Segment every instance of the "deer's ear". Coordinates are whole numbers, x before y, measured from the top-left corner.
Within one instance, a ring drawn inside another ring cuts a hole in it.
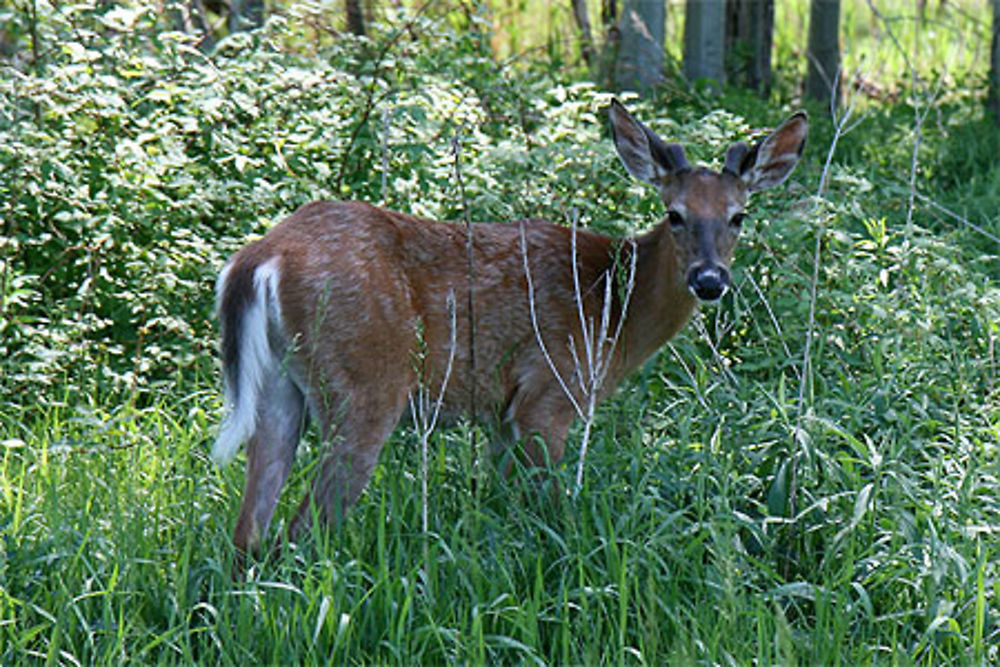
[[[805,111],[800,111],[788,118],[779,128],[748,151],[738,151],[739,144],[732,146],[727,156],[727,168],[733,171],[744,181],[751,192],[765,189],[779,185],[788,177],[797,164],[804,148],[808,129],[808,119]],[[738,154],[741,158],[737,169],[730,168],[730,161],[734,162]]]
[[[626,169],[635,179],[654,184],[667,175],[690,169],[683,147],[678,144],[668,144],[661,139],[651,130],[633,117],[618,100],[613,99],[608,111],[616,149]]]

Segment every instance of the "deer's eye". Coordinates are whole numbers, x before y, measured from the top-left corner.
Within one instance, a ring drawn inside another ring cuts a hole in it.
[[[668,222],[672,229],[676,230],[683,227],[685,223],[683,216],[678,212],[674,210],[667,211],[667,216]]]
[[[729,223],[731,227],[735,230],[741,229],[743,223],[747,216],[746,213],[741,212],[733,215],[730,219]]]

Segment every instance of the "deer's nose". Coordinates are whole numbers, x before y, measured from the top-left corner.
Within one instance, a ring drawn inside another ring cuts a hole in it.
[[[724,267],[710,266],[692,269],[688,276],[688,287],[697,298],[706,302],[713,302],[722,297],[728,289],[730,284],[730,277],[728,272]]]

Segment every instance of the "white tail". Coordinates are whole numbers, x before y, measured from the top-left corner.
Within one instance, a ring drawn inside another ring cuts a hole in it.
[[[477,418],[501,426],[532,464],[560,461],[573,416],[574,386],[556,377],[570,378],[583,358],[581,321],[607,313],[620,333],[599,398],[603,397],[687,322],[698,300],[716,301],[730,285],[729,267],[749,193],[782,183],[798,162],[807,132],[806,116],[798,112],[753,148],[739,142],[728,150],[722,172],[689,166],[681,145],[665,143],[615,100],[609,111],[616,147],[628,173],[657,187],[668,211],[665,219],[651,231],[628,243],[585,230],[577,232],[541,220],[472,225],[472,274],[468,271],[466,226],[426,220],[356,202],[318,202],[306,205],[232,258],[220,274],[217,291],[227,415],[212,454],[218,461],[229,461],[242,442],[248,442],[246,486],[233,541],[244,552],[257,546],[267,529],[308,417],[316,422],[328,447],[311,491],[302,502],[289,530],[293,537],[309,526],[312,506],[329,522],[353,503],[366,485],[379,453],[420,383],[439,388],[453,356],[453,371],[443,396],[446,412],[467,412],[474,394]],[[622,266],[634,266],[634,289],[626,303],[618,286]],[[474,350],[470,349],[469,320],[474,319]],[[421,369],[413,362],[421,345]],[[527,277],[534,283],[530,305]],[[470,284],[475,298],[468,313]],[[548,348],[546,361],[539,340]]]
[[[236,352],[236,356],[226,362],[224,379],[227,415],[212,450],[212,457],[220,464],[228,463],[234,457],[240,446],[250,438],[256,428],[257,406],[265,389],[265,381],[279,369],[281,361],[268,341],[268,331],[281,326],[280,302],[277,295],[278,276],[276,262],[272,260],[255,269],[249,301],[241,308],[230,307],[227,311],[238,315],[242,319],[228,328],[237,338],[226,345],[226,349]],[[224,291],[231,264],[227,264],[221,272],[216,285],[216,311],[222,312]]]

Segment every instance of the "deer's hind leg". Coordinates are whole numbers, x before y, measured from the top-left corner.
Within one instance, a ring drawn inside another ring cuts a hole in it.
[[[349,399],[340,402],[340,409],[328,416],[322,425],[324,454],[311,489],[300,504],[289,529],[289,539],[296,540],[310,529],[315,509],[320,524],[333,526],[357,500],[368,483],[383,446],[399,421],[407,405],[410,386],[389,386],[373,381],[361,386],[354,386]]]
[[[268,389],[258,397],[255,431],[248,441],[246,479],[241,507],[234,534],[234,545],[243,555],[258,552],[265,537],[282,489],[288,477],[298,444],[305,428],[305,401],[302,393],[288,373],[279,367],[269,370],[262,383]]]

